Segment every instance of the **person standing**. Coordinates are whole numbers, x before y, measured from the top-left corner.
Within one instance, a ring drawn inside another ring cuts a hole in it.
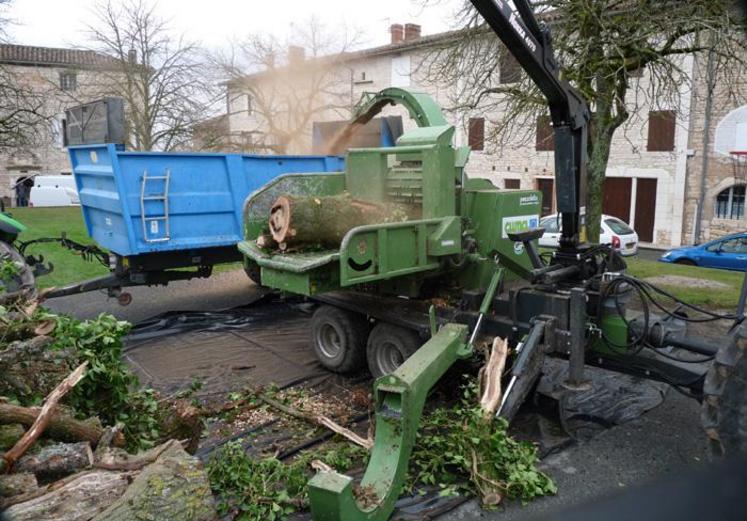
[[[16,202],[17,207],[27,207],[29,203],[30,192],[34,184],[33,176],[23,175],[17,179],[15,186]]]

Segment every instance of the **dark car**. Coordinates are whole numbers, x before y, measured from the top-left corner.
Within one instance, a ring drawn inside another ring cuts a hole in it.
[[[736,234],[728,235],[701,245],[677,248],[666,252],[658,261],[663,262],[740,271],[747,271],[747,231]]]

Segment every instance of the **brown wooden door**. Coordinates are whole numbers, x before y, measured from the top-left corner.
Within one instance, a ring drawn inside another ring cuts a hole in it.
[[[604,186],[603,213],[609,215],[617,217],[627,223],[630,223],[630,210],[631,202],[632,182],[632,178],[606,178]]]
[[[544,216],[553,213],[554,204],[554,180],[550,179],[536,179],[537,189],[542,192],[542,216]]]
[[[654,228],[657,190],[657,179],[646,179],[638,178],[637,183],[635,222],[634,227],[639,237],[639,241],[651,243],[654,242]]]

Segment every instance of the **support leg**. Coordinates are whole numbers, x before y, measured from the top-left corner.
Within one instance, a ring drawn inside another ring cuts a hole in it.
[[[309,493],[312,516],[315,521],[356,521],[360,520],[383,521],[389,518],[400,493],[406,474],[409,460],[426,397],[431,388],[457,359],[470,356],[470,349],[466,346],[468,328],[463,325],[447,324],[392,374],[378,379],[375,384],[376,412],[376,435],[368,466],[361,482],[361,487],[368,501],[366,505],[359,504],[353,494],[353,478],[333,472],[319,473],[309,482]]]

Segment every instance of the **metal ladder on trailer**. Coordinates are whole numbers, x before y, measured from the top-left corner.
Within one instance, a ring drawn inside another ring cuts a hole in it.
[[[164,175],[158,176],[149,176],[147,170],[144,171],[141,180],[140,206],[143,231],[143,239],[149,243],[165,242],[170,240],[169,200],[168,202],[170,178],[170,170],[165,168]],[[159,215],[146,216],[146,202],[154,201],[163,203],[163,213]],[[163,192],[148,192],[148,186],[158,182],[163,182]],[[159,223],[163,223],[163,236],[158,236],[161,232]]]

